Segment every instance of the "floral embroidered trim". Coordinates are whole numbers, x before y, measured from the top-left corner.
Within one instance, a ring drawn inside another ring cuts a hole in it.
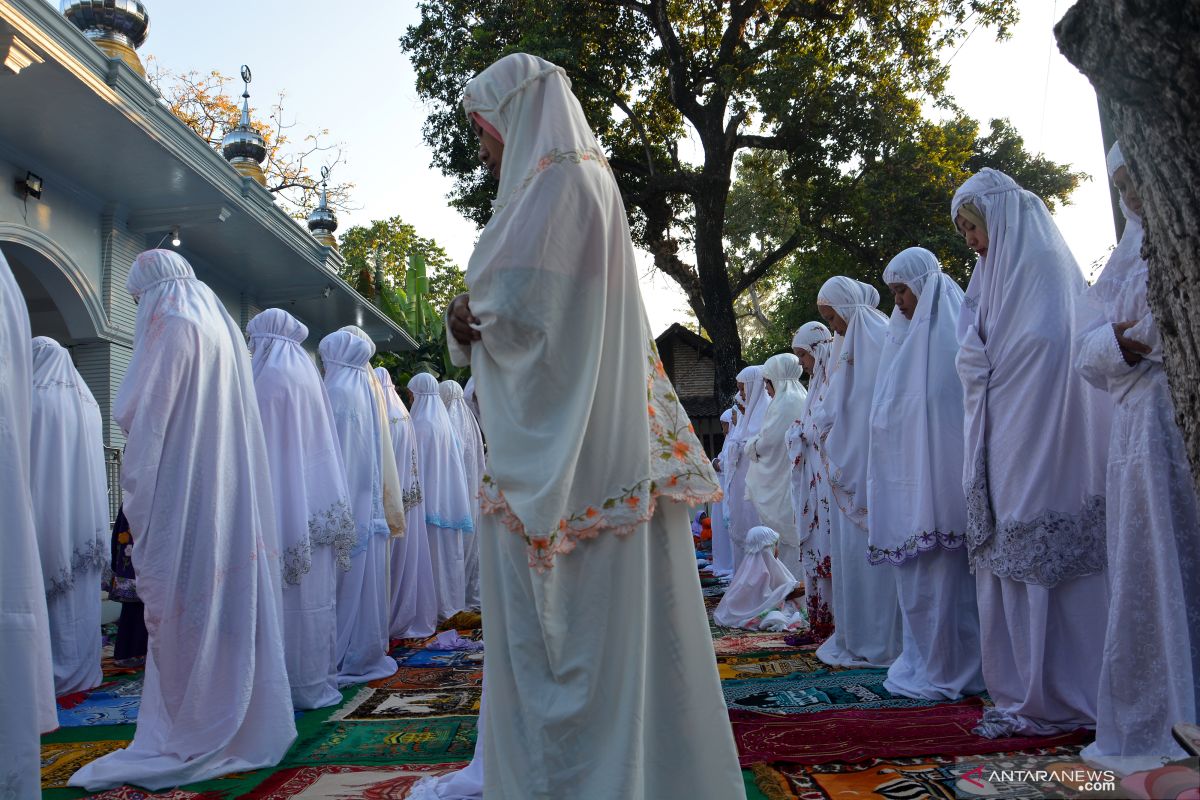
[[[104,568],[108,566],[110,554],[110,542],[105,541],[103,537],[104,532],[100,531],[97,538],[81,544],[76,547],[67,566],[63,567],[57,576],[46,576],[45,584],[46,597],[48,600],[74,589],[77,574],[89,570],[93,567]]]
[[[973,478],[967,492],[968,525],[967,542],[972,571],[982,567],[998,576],[1051,588],[1064,581],[1102,572],[1107,566],[1106,505],[1104,495],[1085,497],[1078,513],[1071,513],[1048,510],[1028,521],[1013,520],[997,521],[993,515],[987,478],[985,449],[981,448],[976,460]]]
[[[490,474],[484,474],[480,491],[481,512],[500,515],[503,525],[526,540],[530,566],[542,573],[551,568],[557,555],[571,552],[581,540],[593,538],[604,529],[621,536],[627,535],[652,518],[660,496],[691,505],[719,501],[722,496],[717,477],[667,376],[654,342],[651,338],[647,343],[647,410],[650,432],[651,465],[650,475],[635,482],[616,495],[564,517],[553,531],[530,534],[510,507],[502,491]]]
[[[881,548],[868,544],[868,563],[875,565],[886,563],[900,565],[909,559],[938,548],[949,550],[958,549],[966,544],[966,537],[963,533],[934,531],[923,531],[912,535],[898,547],[893,549]]]
[[[859,528],[864,531],[868,531],[868,510],[864,507],[858,506],[855,501],[856,491],[847,487],[843,482],[841,470],[832,467],[824,447],[818,448],[828,477],[828,481],[833,498],[841,511]]]
[[[553,149],[541,158],[518,186],[514,188],[507,198],[501,202],[496,203],[494,208],[497,212],[510,203],[525,190],[536,177],[553,165],[564,163],[579,165],[589,162],[594,162],[606,169],[610,169],[607,159],[598,148],[588,148],[568,150]]]
[[[411,481],[410,488],[402,493],[402,502],[405,512],[418,505],[423,501],[423,492],[418,473],[417,464],[418,457],[415,448],[412,450],[412,456],[410,460],[411,468]]]
[[[347,502],[340,499],[324,510],[311,515],[309,521],[309,554],[312,546],[333,546],[336,562],[343,573],[351,568],[350,559],[357,543],[357,532],[355,522]],[[307,566],[303,572],[309,571]]]

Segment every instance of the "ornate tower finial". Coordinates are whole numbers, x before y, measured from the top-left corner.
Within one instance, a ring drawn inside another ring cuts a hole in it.
[[[240,174],[251,178],[261,185],[265,187],[266,179],[262,166],[268,156],[264,137],[251,127],[249,105],[249,86],[253,77],[249,66],[243,65],[241,69],[241,77],[244,83],[243,101],[239,125],[228,132],[222,140],[222,151],[224,156]]]
[[[335,248],[338,246],[334,234],[338,227],[337,217],[328,205],[327,194],[327,179],[330,171],[328,167],[321,167],[321,186],[319,203],[317,207],[307,218],[307,226],[317,240],[324,245]]]
[[[60,9],[64,16],[111,58],[119,59],[144,78],[145,71],[136,51],[147,39],[151,19],[142,0],[61,0]]]

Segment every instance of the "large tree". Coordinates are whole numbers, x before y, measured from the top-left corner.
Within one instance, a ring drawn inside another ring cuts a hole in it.
[[[1194,477],[1200,490],[1200,317],[1195,310],[1200,299],[1200,152],[1194,139],[1200,124],[1200,3],[1195,0],[1079,0],[1054,29],[1062,52],[1089,77],[1112,118],[1125,155],[1143,200],[1149,273],[1149,300],[1162,336],[1165,363],[1178,422],[1185,439]]]
[[[735,303],[798,250],[853,252],[840,222],[859,213],[864,191],[898,152],[922,140],[930,107],[954,113],[944,88],[948,71],[942,55],[978,26],[994,26],[1001,34],[1016,19],[1015,0],[472,0],[422,0],[422,20],[401,39],[416,68],[418,92],[432,107],[424,130],[437,166],[457,179],[451,202],[479,222],[486,220],[494,185],[475,161],[473,140],[458,105],[464,81],[506,53],[526,50],[563,65],[617,176],[628,209],[635,242],[682,288],[697,319],[713,341],[720,388],[731,393],[741,358]],[[757,214],[758,231],[743,241],[771,246],[742,248],[738,257],[730,252],[730,194],[740,154],[760,158],[773,153],[774,178],[767,193],[783,194],[801,212],[788,220]],[[947,193],[937,212],[944,218]]]

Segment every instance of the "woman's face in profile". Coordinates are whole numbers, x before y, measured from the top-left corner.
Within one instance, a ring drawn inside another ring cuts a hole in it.
[[[495,179],[499,180],[501,172],[501,165],[505,145],[481,127],[476,120],[471,119],[471,126],[479,140],[478,157]]]

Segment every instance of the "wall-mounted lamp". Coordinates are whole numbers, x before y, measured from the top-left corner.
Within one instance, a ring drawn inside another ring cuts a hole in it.
[[[172,246],[178,248],[181,244],[180,231],[178,225],[172,229],[171,234],[171,242]]]
[[[27,172],[26,177],[16,179],[16,188],[19,195],[24,199],[30,197],[37,199],[42,198],[43,186],[43,181],[41,177],[31,172]]]

